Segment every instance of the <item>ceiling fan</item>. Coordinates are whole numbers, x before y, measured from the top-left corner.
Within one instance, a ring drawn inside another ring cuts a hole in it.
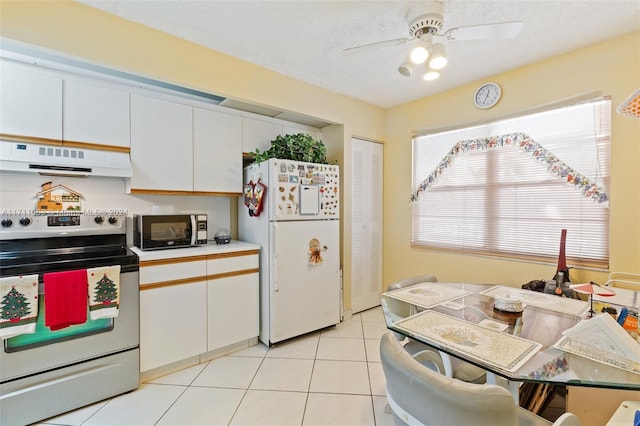
[[[517,36],[523,28],[523,21],[514,21],[456,27],[445,30],[443,17],[444,5],[443,1],[430,1],[412,9],[407,15],[407,22],[410,37],[382,41],[349,48],[343,50],[343,55],[350,55],[384,47],[401,45],[415,40],[414,46],[405,60],[398,68],[398,72],[408,78],[412,73],[415,65],[427,64],[423,76],[424,80],[433,80],[439,77],[439,70],[445,67],[447,63],[443,43],[433,43],[434,38],[441,37],[451,41],[466,40],[481,40],[486,39],[509,38]]]

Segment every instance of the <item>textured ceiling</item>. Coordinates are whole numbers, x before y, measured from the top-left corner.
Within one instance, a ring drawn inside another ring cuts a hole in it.
[[[574,0],[552,1],[504,0],[445,0],[444,28],[520,20],[525,23],[522,32],[514,39],[470,41],[453,41],[437,38],[445,45],[449,63],[437,81],[424,82],[416,72],[410,77],[403,77],[396,71],[412,44],[378,48],[347,56],[342,54],[343,49],[364,44],[409,36],[406,16],[412,8],[427,3],[412,1],[317,1],[295,0],[286,1],[150,0],[76,0],[82,3],[121,17],[177,36],[305,82],[385,108],[391,107],[440,92],[584,46],[640,29],[640,0]],[[640,57],[640,45],[637,51],[629,53]]]

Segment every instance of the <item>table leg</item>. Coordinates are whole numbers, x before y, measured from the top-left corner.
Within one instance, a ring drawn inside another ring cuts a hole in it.
[[[511,381],[504,379],[503,383],[497,383],[497,377],[494,373],[487,371],[486,374],[486,382],[489,384],[496,384],[505,387],[509,390],[514,400],[516,405],[519,405],[519,390],[520,382]]]

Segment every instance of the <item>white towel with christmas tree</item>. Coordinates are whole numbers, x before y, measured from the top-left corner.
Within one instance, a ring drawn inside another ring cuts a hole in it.
[[[87,269],[87,276],[89,288],[89,308],[90,318],[93,320],[104,318],[118,317],[120,297],[120,265],[113,266],[91,268]]]
[[[38,274],[17,276],[0,278],[0,338],[5,339],[22,334],[31,334],[35,332],[36,324],[38,313]]]

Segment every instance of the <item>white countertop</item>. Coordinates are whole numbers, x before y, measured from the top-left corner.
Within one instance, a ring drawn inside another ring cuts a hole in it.
[[[233,240],[229,243],[219,245],[213,242],[203,246],[166,249],[144,251],[134,246],[129,247],[132,251],[138,255],[141,261],[168,259],[216,254],[260,249],[261,247],[257,244]]]

